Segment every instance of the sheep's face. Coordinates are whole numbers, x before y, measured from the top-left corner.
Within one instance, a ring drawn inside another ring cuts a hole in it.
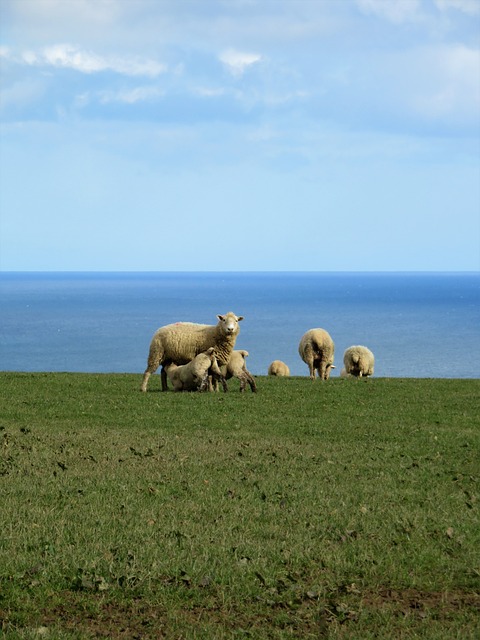
[[[192,368],[192,377],[195,385],[200,385],[208,374],[208,370],[210,366],[210,356],[204,353],[197,355],[193,362],[195,364]]]
[[[208,374],[208,371],[204,371],[203,370],[196,372],[192,376],[195,387],[196,386],[198,386],[202,384],[205,378]]]
[[[236,335],[240,331],[238,324],[244,318],[241,316],[237,317],[233,312],[229,312],[225,315],[218,315],[217,317],[225,335]]]
[[[331,370],[336,368],[335,367],[333,364],[329,363],[328,363],[326,367],[325,374],[325,380],[327,380],[330,378]]]

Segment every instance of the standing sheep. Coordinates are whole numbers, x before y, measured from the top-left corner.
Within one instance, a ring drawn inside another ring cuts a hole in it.
[[[168,377],[172,383],[175,391],[205,391],[208,387],[208,377],[210,371],[218,377],[222,382],[224,391],[227,391],[225,379],[218,366],[214,351],[214,347],[210,347],[208,350],[199,354],[191,361],[184,365],[177,365],[173,363],[166,365],[165,369]]]
[[[308,366],[311,380],[315,380],[315,371],[317,371],[318,375],[321,380],[329,380],[331,369],[335,368],[333,364],[334,358],[334,343],[331,337],[327,331],[321,328],[315,328],[308,331],[303,335],[300,341],[298,350],[301,358]]]
[[[214,353],[219,366],[227,364],[240,330],[239,323],[244,318],[241,316],[237,317],[232,311],[224,315],[217,315],[218,321],[217,325],[207,325],[188,322],[180,322],[163,326],[156,331],[152,339],[149,352],[147,367],[144,373],[141,389],[142,392],[146,392],[150,376],[162,365],[161,379],[163,392],[167,390],[167,376],[163,367],[173,363],[179,365],[186,364],[198,355],[211,347],[215,349]]]
[[[246,387],[247,381],[250,386],[252,392],[256,392],[257,389],[255,380],[252,374],[247,369],[245,359],[249,355],[247,350],[234,350],[231,354],[228,364],[220,366],[221,372],[227,380],[233,377],[239,378],[240,383],[240,392],[244,392]],[[215,375],[213,385],[216,391],[217,385]]]
[[[343,360],[346,373],[358,377],[365,377],[373,375],[374,371],[374,356],[370,349],[364,346],[358,345],[349,347],[345,351]]]
[[[280,360],[274,360],[270,365],[268,369],[268,375],[271,376],[286,377],[290,376],[290,370],[288,366],[284,362]]]

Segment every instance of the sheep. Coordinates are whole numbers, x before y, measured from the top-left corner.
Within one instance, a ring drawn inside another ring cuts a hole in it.
[[[252,393],[257,391],[256,383],[254,377],[247,369],[245,360],[249,353],[245,350],[234,350],[230,356],[229,362],[225,365],[220,366],[220,370],[221,372],[227,380],[233,377],[240,379],[240,392],[244,392],[246,387],[247,381],[250,386]],[[217,383],[214,375],[213,388],[217,390]]]
[[[290,376],[290,369],[285,363],[280,360],[274,360],[270,365],[268,369],[268,375],[271,376],[286,377]]]
[[[315,380],[315,371],[317,371],[318,375],[321,380],[329,380],[331,369],[335,368],[333,364],[334,358],[334,343],[331,337],[327,331],[321,328],[316,328],[308,330],[301,338],[298,349],[300,357],[308,366],[311,380]]]
[[[162,365],[161,379],[162,383],[162,391],[167,391],[167,376],[164,367],[170,364],[182,365],[188,363],[199,354],[214,346],[214,352],[219,366],[227,364],[240,330],[239,323],[244,316],[236,316],[232,311],[224,315],[217,315],[218,321],[217,325],[207,325],[188,322],[180,322],[160,327],[155,333],[151,341],[147,365],[141,387],[141,392],[146,392],[150,376]]]
[[[217,364],[214,347],[211,347],[207,350],[199,354],[192,360],[188,363],[183,365],[178,365],[171,363],[165,366],[165,371],[173,386],[175,391],[205,391],[208,386],[208,377],[210,372],[216,375],[222,382],[224,391],[227,391],[225,379]]]
[[[345,351],[343,360],[346,373],[356,377],[367,377],[373,375],[374,371],[374,356],[370,349],[364,346],[358,345],[349,347]]]

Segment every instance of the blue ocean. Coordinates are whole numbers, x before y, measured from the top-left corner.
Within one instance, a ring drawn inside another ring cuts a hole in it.
[[[289,365],[292,375],[308,376],[307,368],[298,355],[298,343],[303,333],[310,328],[323,327],[330,333],[335,343],[335,368],[331,377],[340,375],[344,350],[354,344],[367,345],[376,356],[375,377],[398,377],[480,378],[480,273],[270,273],[136,273],[0,273],[0,371],[128,372],[142,374],[145,368],[151,336],[159,326],[183,320],[215,325],[217,315],[232,311],[244,317],[236,347],[249,350],[248,367],[254,375],[266,375],[271,360],[280,359]]]

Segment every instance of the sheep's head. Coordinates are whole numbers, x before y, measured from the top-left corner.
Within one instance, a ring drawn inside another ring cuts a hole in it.
[[[336,368],[335,365],[331,364],[332,363],[327,363],[325,373],[325,379],[327,380],[330,378],[331,370]]]
[[[217,315],[218,321],[219,319],[219,324],[222,328],[224,335],[237,335],[240,330],[238,323],[243,319],[242,315],[237,317],[233,312],[229,312],[224,315]]]

